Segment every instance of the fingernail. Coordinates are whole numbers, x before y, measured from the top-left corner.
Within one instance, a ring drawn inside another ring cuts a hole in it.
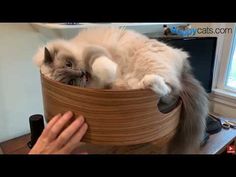
[[[86,123],[84,123],[83,126],[86,131],[88,127],[88,124]]]
[[[57,117],[61,117],[62,115],[63,114],[59,113],[55,116]]]
[[[84,117],[82,116],[78,116],[76,120],[79,122],[84,122]]]
[[[77,117],[80,119],[84,119],[85,118],[81,115]]]
[[[73,116],[73,112],[72,111],[68,111],[64,114],[67,115],[70,117]]]

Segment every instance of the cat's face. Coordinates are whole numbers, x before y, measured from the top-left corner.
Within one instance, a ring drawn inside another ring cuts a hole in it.
[[[51,73],[51,77],[52,79],[60,82],[65,84],[78,86],[83,87],[85,87],[87,83],[90,76],[90,74],[84,70],[80,64],[79,59],[74,56],[71,51],[64,49],[58,49],[54,48],[50,50],[46,47],[44,49],[44,59],[43,63],[45,67],[49,68],[49,69]]]
[[[92,67],[95,60],[100,57],[103,56],[110,58],[112,58],[109,53],[105,48],[96,45],[84,44],[76,45],[67,41],[62,40],[59,40],[48,43],[45,47],[39,49],[34,58],[36,64],[40,67],[41,73],[50,78],[51,79],[58,81],[65,84],[78,86],[83,87],[99,87],[103,88],[103,83],[100,82],[99,78],[93,71]]]

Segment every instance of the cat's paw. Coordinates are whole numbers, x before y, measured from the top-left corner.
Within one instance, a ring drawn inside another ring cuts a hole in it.
[[[102,84],[110,84],[114,82],[116,78],[117,68],[117,64],[115,63],[111,60],[105,56],[100,56],[102,57],[97,58],[92,65],[92,71],[93,75],[97,77]]]
[[[149,75],[145,75],[144,77],[139,84],[141,88],[149,88],[151,89],[160,96],[164,96],[168,95],[171,91],[171,88],[165,83],[164,78],[158,75],[151,74]]]

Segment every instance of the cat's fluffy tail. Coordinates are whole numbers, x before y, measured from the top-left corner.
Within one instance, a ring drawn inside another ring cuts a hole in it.
[[[196,80],[191,72],[191,68],[187,60],[184,66],[182,75],[181,80],[182,86],[182,90],[180,94],[183,104],[179,126],[178,131],[172,141],[169,147],[169,152],[174,154],[185,153],[197,153],[200,147],[200,144],[203,139],[204,134],[205,130],[205,125],[206,119],[208,112],[208,100],[207,95],[204,89],[198,80]]]

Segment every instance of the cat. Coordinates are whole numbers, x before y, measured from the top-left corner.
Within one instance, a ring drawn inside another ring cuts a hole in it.
[[[34,59],[40,69],[42,74],[52,79],[66,84],[89,88],[121,89],[143,89],[150,88],[161,98],[162,103],[170,103],[175,98],[180,96],[183,102],[180,121],[177,132],[170,144],[168,153],[182,154],[185,153],[197,153],[205,131],[205,122],[208,112],[208,101],[206,92],[197,79],[196,80],[191,71],[191,67],[188,60],[189,56],[187,52],[170,46],[157,40],[151,39],[140,33],[123,28],[107,27],[94,27],[83,30],[76,36],[69,40],[57,39],[46,44],[46,46],[40,47],[36,53]]]

